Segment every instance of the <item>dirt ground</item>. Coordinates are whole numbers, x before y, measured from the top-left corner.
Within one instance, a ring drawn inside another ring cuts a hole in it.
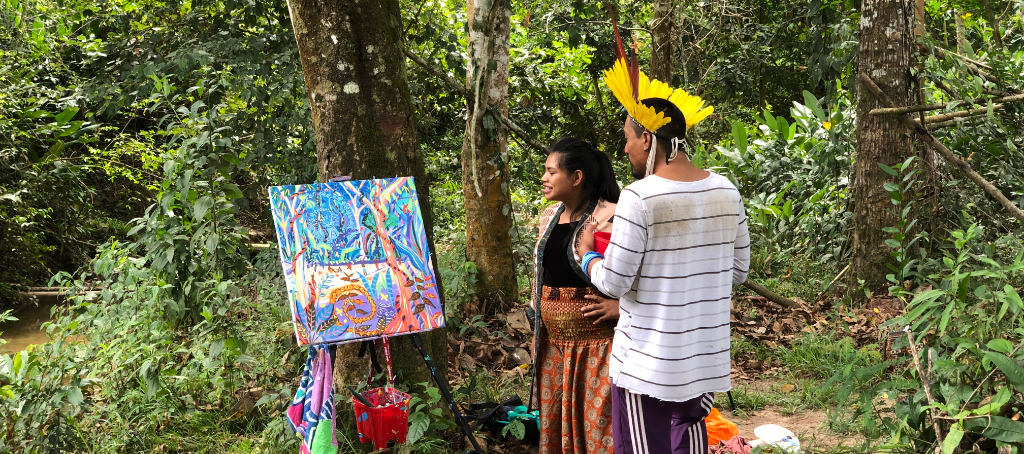
[[[754,434],[754,428],[764,424],[776,424],[791,430],[800,441],[802,452],[808,453],[819,452],[826,452],[837,446],[856,446],[860,440],[854,439],[849,436],[832,433],[828,428],[828,418],[823,410],[805,410],[789,415],[781,413],[770,407],[760,411],[750,412],[744,416],[736,415],[727,409],[720,409],[724,417],[737,425],[741,436],[750,441],[757,438]]]

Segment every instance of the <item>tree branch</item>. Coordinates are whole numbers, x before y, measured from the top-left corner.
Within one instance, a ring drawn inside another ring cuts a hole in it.
[[[452,89],[455,90],[467,100],[467,104],[473,103],[475,98],[474,94],[467,89],[464,85],[445,72],[439,70],[408,49],[404,49],[404,52],[407,57],[429,73],[441,80]],[[524,142],[531,147],[543,153],[547,153],[547,147],[539,141],[531,136],[524,130],[505,115],[496,106],[490,105],[486,109],[504,125]]]
[[[876,108],[869,111],[869,115],[894,115],[922,111],[937,110],[949,106],[952,102],[946,103],[938,103],[912,106],[888,108]],[[977,99],[969,102],[972,104],[986,104],[990,101],[997,103],[1019,102],[1024,101],[1024,93],[1001,97],[996,99]],[[997,108],[1001,108],[1003,104],[999,104]]]
[[[1002,85],[1001,81],[994,76],[984,71],[982,68],[991,69],[991,67],[954,52],[948,51],[938,47],[935,47],[935,49],[940,56],[950,55],[958,58],[968,63],[965,67],[968,71],[985,79],[997,85]]]
[[[904,326],[904,330],[908,339],[908,344],[911,352],[913,363],[919,374],[928,403],[933,406],[928,413],[932,418],[933,427],[936,435],[936,444],[937,442],[936,452],[939,452],[939,445],[943,439],[941,428],[938,419],[939,419],[934,406],[937,402],[933,395],[927,374],[921,365],[914,337],[908,326]]]
[[[967,117],[961,117],[943,121],[939,122],[929,122],[925,124],[930,132],[931,131],[951,126],[957,125],[961,125],[965,123],[974,121],[982,117],[978,116],[971,116]]]
[[[987,107],[981,108],[958,111],[925,117],[925,124],[942,122],[962,117],[971,117],[984,115],[988,113],[990,109]],[[1004,104],[994,104],[991,111],[1000,110],[1004,107]],[[1024,95],[1022,95],[1022,100],[1024,100]]]
[[[909,129],[918,133],[922,136],[925,142],[935,150],[948,162],[959,168],[970,179],[983,188],[985,192],[995,199],[1014,217],[1024,223],[1024,211],[1012,202],[996,187],[977,173],[969,164],[957,156],[940,142],[926,129],[922,125],[905,114],[899,117],[903,125]],[[893,102],[867,75],[862,72],[858,74],[858,79],[862,85],[884,105],[888,107],[894,107]]]
[[[934,49],[942,56],[949,55],[960,59],[981,69],[992,71],[992,67],[989,65],[979,61],[952,51],[936,46]]]

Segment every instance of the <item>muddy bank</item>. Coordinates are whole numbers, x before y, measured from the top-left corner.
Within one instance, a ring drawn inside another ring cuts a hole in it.
[[[44,343],[48,341],[46,334],[42,329],[42,324],[50,320],[51,309],[64,300],[57,289],[39,289],[26,292],[30,300],[14,309],[13,314],[19,320],[0,323],[0,336],[6,343],[0,346],[0,353],[13,354],[25,349],[28,345]]]

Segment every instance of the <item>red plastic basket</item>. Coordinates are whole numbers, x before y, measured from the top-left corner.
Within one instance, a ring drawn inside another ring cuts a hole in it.
[[[394,440],[398,443],[405,443],[408,429],[408,420],[410,395],[390,387],[378,387],[359,394],[374,406],[368,407],[352,397],[356,422],[360,442],[367,443],[373,441],[375,449],[384,449],[390,440]]]
[[[603,255],[610,241],[610,232],[594,232],[595,247],[595,251]]]

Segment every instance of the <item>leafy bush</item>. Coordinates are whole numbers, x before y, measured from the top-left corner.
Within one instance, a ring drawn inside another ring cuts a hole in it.
[[[787,251],[817,258],[818,263],[843,261],[850,252],[844,232],[850,215],[846,208],[849,185],[849,174],[853,157],[853,108],[846,96],[840,97],[829,113],[824,112],[815,96],[805,90],[803,104],[794,101],[791,111],[792,123],[765,110],[757,120],[759,125],[752,131],[739,121],[733,123],[731,144],[716,146],[713,152],[706,153],[696,152],[694,161],[697,165],[714,169],[731,178],[744,195],[755,247],[776,251]]]
[[[894,285],[895,295],[906,301],[906,314],[882,325],[896,337],[892,348],[902,352],[897,358],[869,367],[844,370],[838,377],[860,388],[858,412],[869,432],[889,435],[888,443],[920,452],[940,443],[944,452],[951,452],[958,446],[968,447],[976,444],[988,452],[1003,446],[1017,446],[1024,441],[1024,423],[1011,418],[1024,409],[1024,350],[1024,304],[1017,288],[1024,280],[1024,251],[1018,250],[1007,265],[991,259],[1006,240],[989,243],[982,242],[982,228],[972,221],[966,228],[950,232],[950,243],[941,250],[941,257],[921,259],[919,288],[912,292]],[[892,372],[890,377],[881,380],[876,373],[887,368]]]

